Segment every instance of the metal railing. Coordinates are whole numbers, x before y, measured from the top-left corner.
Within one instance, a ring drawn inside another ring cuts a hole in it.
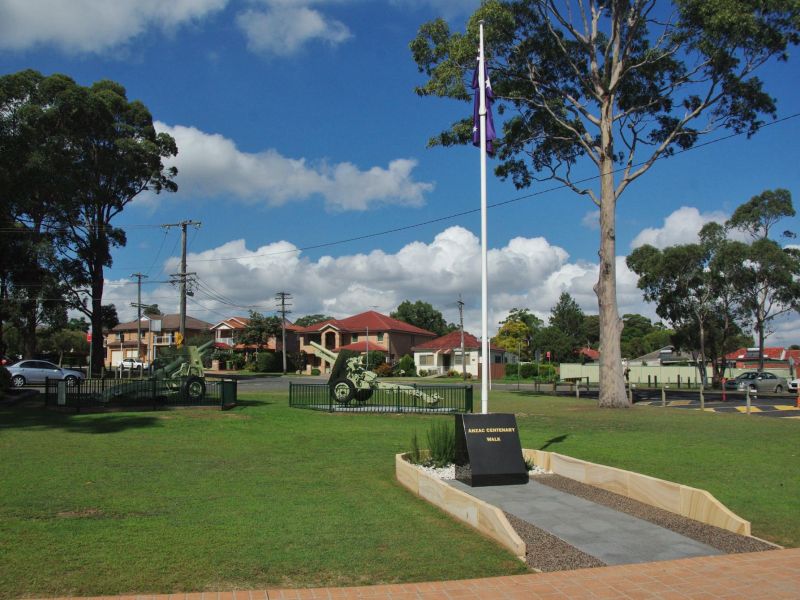
[[[369,397],[363,400],[354,399],[346,403],[337,401],[329,384],[300,384],[289,382],[289,403],[290,407],[333,412],[375,412],[440,414],[469,413],[473,412],[473,387],[461,385],[411,385],[412,390],[397,388],[382,388],[371,390]]]
[[[237,396],[237,382],[233,380],[205,378],[201,384],[194,383],[196,389],[203,389],[201,394],[189,392],[189,378],[175,380],[151,379],[84,379],[71,387],[61,380],[49,379],[45,380],[45,405],[49,407],[63,407],[73,409],[77,412],[84,410],[108,410],[124,408],[139,409],[154,409],[183,406],[218,406],[222,409],[228,408],[236,404]]]

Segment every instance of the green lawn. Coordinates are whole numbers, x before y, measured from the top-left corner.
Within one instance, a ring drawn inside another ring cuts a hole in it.
[[[414,430],[423,438],[429,423],[446,417],[326,414],[287,408],[286,394],[260,394],[232,411],[200,410],[92,415],[65,415],[36,410],[0,408],[0,597],[88,595],[292,586],[347,585],[485,576],[523,572],[525,566],[501,548],[412,496],[394,480],[393,454],[407,450]],[[523,446],[551,450],[708,489],[734,511],[753,522],[753,533],[785,545],[800,546],[798,455],[798,421],[642,407],[624,411],[598,410],[592,401],[493,392],[490,407],[495,412],[517,412]]]

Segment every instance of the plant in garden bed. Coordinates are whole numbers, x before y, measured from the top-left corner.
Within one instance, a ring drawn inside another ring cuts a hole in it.
[[[453,463],[455,456],[455,433],[452,425],[445,422],[437,422],[432,424],[426,434],[428,445],[427,451],[419,449],[418,434],[414,431],[411,442],[411,451],[408,456],[411,463],[429,467],[442,468]]]

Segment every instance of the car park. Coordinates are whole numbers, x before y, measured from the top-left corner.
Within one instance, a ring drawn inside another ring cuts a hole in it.
[[[80,371],[62,368],[52,362],[41,360],[29,359],[20,361],[7,367],[8,370],[11,375],[11,379],[13,387],[20,387],[31,384],[44,384],[46,379],[66,380],[67,385],[72,386],[85,379],[85,375]]]

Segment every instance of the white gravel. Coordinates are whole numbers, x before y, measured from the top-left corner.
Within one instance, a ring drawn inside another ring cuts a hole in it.
[[[453,463],[441,468],[437,468],[430,466],[418,465],[416,467],[422,471],[430,475],[438,478],[442,480],[452,480],[456,479],[456,467]],[[545,474],[545,470],[535,465],[534,468],[528,472],[530,476]],[[462,468],[468,473],[469,464]],[[459,466],[459,471],[462,469]]]

